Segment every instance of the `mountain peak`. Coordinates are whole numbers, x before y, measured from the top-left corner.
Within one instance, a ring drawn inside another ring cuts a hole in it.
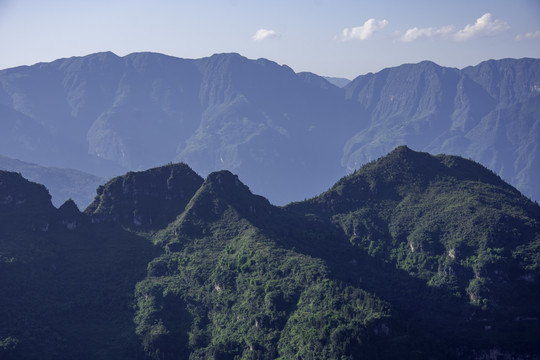
[[[89,219],[85,214],[81,213],[77,205],[72,199],[69,199],[58,209],[59,223],[64,226],[69,230],[75,230],[79,225],[83,223],[87,223]]]
[[[116,177],[97,189],[97,195],[93,203],[84,211],[91,216],[94,221],[113,221],[129,226],[159,227],[168,223],[183,211],[185,207],[204,180],[186,164],[178,163],[155,168],[140,172],[130,172],[123,176]]]
[[[51,200],[51,196],[45,186],[30,181],[26,179],[19,173],[0,170],[0,211],[11,213],[21,211],[27,211],[32,209],[38,212],[45,212],[54,209]]]
[[[202,186],[202,189],[209,191],[215,196],[225,200],[230,203],[243,206],[247,202],[256,202],[262,204],[264,203],[265,206],[270,205],[267,199],[261,196],[254,195],[249,188],[239,180],[238,176],[227,170],[222,170],[210,173]]]
[[[80,211],[78,207],[74,201],[71,198],[67,200],[58,209],[61,214],[69,215],[80,214]]]
[[[242,187],[244,191],[249,191],[249,188],[247,186],[240,182],[238,176],[232,173],[228,170],[219,170],[221,171],[216,171],[209,174],[206,179],[205,184],[214,187],[216,187],[224,191],[231,189],[233,187]]]
[[[222,53],[215,53],[210,56],[202,59],[247,59],[247,58],[238,53],[234,52],[226,52]]]
[[[428,153],[415,151],[404,145],[396,148],[387,155],[363,166],[352,174],[341,179],[328,191],[315,198],[324,203],[332,202],[336,212],[352,208],[370,201],[380,201],[384,200],[399,201],[409,195],[421,193],[434,184],[447,181],[451,183],[461,182],[475,186],[481,184],[492,185],[505,190],[511,196],[520,198],[519,192],[507,184],[491,171],[478,163],[455,156],[441,155],[433,156]]]
[[[26,179],[19,173],[0,170],[0,231],[15,227],[19,231],[23,229],[42,232],[48,232],[50,225],[54,219],[56,210],[51,201],[51,197],[45,186],[30,181]]]
[[[111,59],[116,59],[121,58],[113,52],[111,51],[103,51],[105,52],[100,52],[87,56],[90,58],[96,58],[104,60]]]
[[[210,173],[187,207],[188,211],[191,215],[186,217],[204,219],[212,221],[221,216],[229,209],[234,209],[240,216],[253,221],[259,221],[263,215],[271,212],[272,206],[267,199],[261,196],[253,194],[248,187],[239,180],[238,176],[233,174],[227,170],[222,170]]]
[[[237,53],[217,53],[207,57],[196,60],[197,63],[205,64],[203,65],[208,66],[212,66],[210,67],[221,65],[229,65],[232,63],[247,61],[247,58]]]
[[[507,184],[497,175],[479,163],[456,156],[442,154],[435,156],[428,153],[415,151],[404,145],[396,147],[392,152],[373,163],[373,166],[368,166],[359,170],[361,174],[378,177],[385,182],[394,182],[402,184],[408,182],[412,185],[426,184],[435,179],[439,179],[445,177],[450,177],[461,180],[476,181],[511,188],[513,188]]]
[[[417,153],[411,149],[406,145],[399,145],[392,151],[387,155],[390,156],[396,156],[401,157],[412,156]]]
[[[106,51],[104,52],[100,52],[91,54],[84,56],[77,56],[61,59],[56,60],[51,64],[58,64],[62,68],[69,66],[74,66],[74,64],[90,64],[105,63],[110,62],[117,61],[122,58],[110,51]]]

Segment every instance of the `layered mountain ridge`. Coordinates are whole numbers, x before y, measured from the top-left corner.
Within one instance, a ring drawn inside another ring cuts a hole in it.
[[[516,59],[492,60],[463,69],[445,68],[428,61],[386,69],[374,74],[361,75],[341,88],[313,73],[296,73],[288,67],[265,59],[250,60],[237,54],[218,54],[202,59],[182,59],[154,53],[135,53],[121,58],[108,52],[0,71],[0,115],[4,120],[0,137],[0,154],[46,166],[75,168],[107,178],[132,170],[140,170],[170,162],[186,162],[202,176],[223,168],[235,172],[256,191],[278,204],[311,197],[331,186],[334,180],[404,144],[416,150],[459,155],[483,163],[532,199],[540,199],[535,185],[538,181],[538,111],[540,104],[540,63],[538,59]]]
[[[540,275],[540,207],[485,167],[457,156],[420,154],[404,146],[344,177],[322,195],[283,207],[274,206],[266,198],[254,194],[237,176],[223,169],[202,178],[185,164],[171,164],[114,178],[98,189],[95,200],[82,214],[71,200],[56,210],[44,186],[28,182],[18,174],[0,171],[0,287],[5,290],[0,297],[0,356],[7,359],[115,358],[176,359],[372,358],[377,359],[406,358],[493,359],[499,356],[514,358],[538,358]]]
[[[431,62],[424,62],[414,65],[406,65],[359,77],[346,87],[347,98],[358,99],[371,114],[371,125],[350,139],[345,148],[344,163],[351,169],[379,156],[382,147],[386,153],[399,144],[408,144],[431,153],[447,153],[472,158],[493,170],[509,181],[512,176],[517,180],[510,181],[528,195],[535,185],[518,184],[522,169],[533,169],[538,167],[534,149],[538,132],[537,118],[534,114],[538,105],[540,68],[536,59],[505,60],[491,61],[461,70],[441,67]],[[515,175],[508,174],[517,170]]]

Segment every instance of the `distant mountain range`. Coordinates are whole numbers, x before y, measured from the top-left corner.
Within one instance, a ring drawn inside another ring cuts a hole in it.
[[[334,85],[341,88],[345,86],[351,82],[351,80],[345,78],[333,77],[329,77],[325,76],[324,79],[325,79]]]
[[[401,146],[343,178],[319,196],[283,207],[273,206],[266,198],[253,194],[237,175],[222,169],[203,178],[185,164],[173,164],[116,177],[98,188],[95,201],[82,213],[71,200],[55,209],[44,186],[26,180],[19,174],[0,170],[0,359],[319,359],[538,359],[540,355],[540,208],[487,168],[461,157],[423,153]]]
[[[476,160],[493,170],[532,199],[540,199],[540,117],[540,59],[509,59],[487,62],[460,70],[442,67],[430,62],[405,65],[358,77],[341,88],[313,73],[296,73],[288,67],[265,59],[249,60],[237,54],[219,54],[206,58],[192,60],[151,53],[136,53],[121,58],[109,52],[4,70],[0,72],[0,154],[40,165],[76,169],[107,178],[132,170],[138,170],[182,160],[203,176],[218,169],[228,169],[237,173],[258,193],[265,195],[274,203],[283,204],[317,195],[342,176],[383,155],[398,145],[405,144],[416,150],[459,155]]]

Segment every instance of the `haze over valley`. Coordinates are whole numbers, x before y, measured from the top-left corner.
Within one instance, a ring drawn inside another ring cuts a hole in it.
[[[136,53],[123,57],[107,52],[0,71],[0,114],[3,120],[0,147],[0,155],[44,166],[74,169],[105,178],[172,162],[185,162],[203,176],[215,170],[227,169],[241,176],[255,192],[268,197],[272,203],[281,205],[317,195],[342,176],[404,144],[416,150],[459,155],[476,160],[491,169],[532,199],[540,199],[539,149],[540,60],[527,58],[490,61],[462,69],[446,68],[429,61],[404,65],[357,77],[341,88],[314,73],[296,73],[290,68],[265,59],[251,60],[233,52],[199,59],[182,59],[155,53]]]

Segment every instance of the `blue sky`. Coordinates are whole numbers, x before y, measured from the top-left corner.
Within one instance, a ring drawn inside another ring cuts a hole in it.
[[[408,0],[369,1],[353,0],[201,0],[193,1],[171,0],[97,0],[89,1],[67,0],[0,0],[0,69],[103,51],[112,51],[121,56],[134,52],[151,51],[186,58],[198,58],[224,52],[237,52],[249,58],[266,58],[291,67],[296,71],[310,71],[320,75],[353,78],[359,75],[406,63],[431,60],[441,65],[462,68],[489,59],[532,57],[540,58],[540,1],[536,0]]]

